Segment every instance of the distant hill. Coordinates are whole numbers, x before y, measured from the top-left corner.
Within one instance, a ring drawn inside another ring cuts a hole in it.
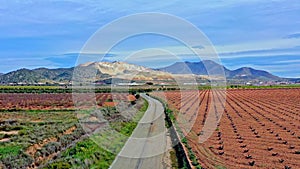
[[[289,82],[300,83],[300,78],[288,78],[287,80],[291,81]]]
[[[174,74],[189,74],[204,75],[208,75],[208,71],[210,74],[215,75],[221,74],[222,70],[224,70],[224,75],[225,73],[226,78],[230,79],[247,80],[278,80],[283,79],[270,73],[266,71],[261,70],[257,70],[249,67],[244,67],[234,70],[230,70],[225,67],[224,66],[210,60],[203,60],[205,61],[197,62],[178,62],[171,65],[170,66],[158,69],[157,70],[168,72]]]
[[[222,73],[220,71],[224,70],[224,72],[226,75],[230,73],[230,70],[229,70],[225,67],[214,62],[210,60],[205,60],[201,62],[177,62],[167,67],[157,69],[157,70],[162,71],[168,72],[174,74],[187,74],[204,75],[208,75],[208,71],[209,72],[213,74],[218,74]]]
[[[4,74],[0,76],[0,83],[4,84],[13,83],[29,83],[31,84],[43,82],[63,82],[70,81],[72,78],[73,68],[63,68],[55,69],[40,68],[31,70],[27,69],[21,69]]]
[[[257,70],[249,67],[243,67],[238,69],[230,71],[228,78],[237,79],[247,79],[251,80],[252,79],[269,80],[278,80],[283,79],[277,76],[273,75],[270,73],[266,71],[261,70]]]

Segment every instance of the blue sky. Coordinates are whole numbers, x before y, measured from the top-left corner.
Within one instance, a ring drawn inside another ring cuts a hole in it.
[[[0,0],[0,56],[2,63],[0,67],[0,72],[7,72],[21,68],[47,67],[51,68],[62,67],[73,67],[76,63],[77,55],[87,40],[100,28],[118,18],[132,14],[146,12],[159,12],[171,14],[185,19],[193,24],[203,32],[208,37],[215,47],[224,65],[230,69],[246,66],[269,71],[278,76],[291,77],[300,77],[300,3],[296,0],[285,1],[281,0],[264,1],[258,0],[231,0],[171,1],[159,2],[135,0],[127,1],[67,0],[63,1],[53,0]],[[128,39],[112,50],[107,60],[119,60],[123,57],[143,49],[165,47],[164,49],[173,48],[180,49],[180,44],[169,39],[155,36],[147,36]],[[164,66],[170,63],[166,52],[157,50],[157,60],[138,62],[138,59],[132,59],[131,62],[152,67]],[[194,61],[193,57],[189,57],[189,53],[181,52],[182,60]],[[121,29],[130,29],[132,25],[128,25]],[[138,53],[142,55],[148,52]]]

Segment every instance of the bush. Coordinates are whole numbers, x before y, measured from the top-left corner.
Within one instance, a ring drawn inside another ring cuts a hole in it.
[[[188,139],[184,138],[182,139],[182,143],[186,145],[187,144],[187,140]]]
[[[43,148],[48,152],[49,152],[49,154],[55,153],[56,152],[61,148],[61,144],[57,142],[51,142],[46,144],[45,144]]]
[[[14,154],[9,154],[5,156],[5,157],[1,159],[2,164],[7,168],[17,168],[24,169],[26,168],[33,163],[33,158],[26,154],[22,152],[18,152],[21,153],[16,155]]]
[[[135,95],[136,99],[139,99],[141,97],[139,96],[141,95],[137,94]]]
[[[68,162],[67,162],[62,161],[58,162],[51,164],[46,168],[50,169],[68,169],[72,167]]]
[[[200,164],[199,163],[196,167],[195,165],[196,169],[201,169],[202,168]]]
[[[63,147],[65,147],[72,142],[73,138],[70,134],[68,134],[61,136],[59,139],[59,141]]]

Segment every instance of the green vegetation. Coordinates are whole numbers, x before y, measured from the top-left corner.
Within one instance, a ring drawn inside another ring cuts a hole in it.
[[[145,103],[140,109],[135,116],[132,121],[128,122],[123,122],[121,125],[121,126],[120,130],[116,130],[118,131],[122,134],[126,136],[130,136],[132,133],[132,132],[136,127],[138,123],[138,122],[142,117],[145,111],[146,111],[148,107],[148,103],[145,99],[144,101]]]
[[[40,82],[47,83],[45,84],[64,82],[68,82],[72,79],[73,73],[73,68],[62,68],[54,69],[40,68],[32,70],[26,69],[23,69],[25,68],[10,72],[1,76],[0,75],[0,79],[1,83],[7,84],[12,83],[16,84],[21,82],[26,83],[32,84]]]
[[[72,86],[0,86],[0,93],[87,93],[91,92],[96,93],[108,93],[112,92],[112,88],[108,85],[109,86],[96,86],[95,89],[82,88],[72,89]],[[169,86],[163,88],[159,86],[151,86],[153,87],[145,88],[131,88],[129,89],[120,87],[120,88],[113,89],[114,91],[124,93],[129,93],[134,94],[139,93],[150,92],[157,89],[159,90],[168,91],[175,90],[179,90],[179,87]],[[231,85],[227,86],[227,89],[262,89],[293,88],[300,88],[300,84],[294,84],[292,85],[278,85],[258,86],[236,85]],[[208,85],[204,85],[206,86],[198,86],[199,91],[200,90],[208,90],[213,88]],[[214,88],[226,88],[221,86],[220,86],[218,87],[212,87]],[[189,89],[188,86],[187,89]],[[183,90],[185,89],[180,89]]]
[[[103,137],[92,136],[88,138],[79,121],[74,111],[55,110],[25,110],[11,111],[4,110],[0,112],[2,119],[0,119],[0,129],[3,133],[0,134],[0,168],[26,168],[29,166],[51,168],[74,168],[78,167],[89,168],[108,168],[115,157],[115,152],[114,154],[106,150],[93,141],[93,139],[104,141],[109,144],[116,144],[115,149],[119,151],[125,142],[137,125],[139,121],[148,107],[148,102],[140,97],[136,102],[129,104],[124,103],[131,111],[132,119],[130,120],[125,117],[114,107],[106,107],[92,111],[88,110],[82,111],[82,114],[93,115],[98,119],[103,117],[98,116],[97,112],[101,111],[105,119],[116,132],[121,133],[122,137],[112,140],[110,133],[104,133]],[[69,92],[73,89],[69,89],[55,86],[0,86],[0,92],[15,92],[42,93],[47,92],[52,93],[65,92]],[[98,90],[106,92],[109,90],[105,88]],[[131,91],[138,95],[136,90]],[[5,134],[9,132],[13,134]],[[139,110],[137,112],[132,110]],[[95,115],[91,113],[96,112]]]
[[[147,108],[148,109],[149,104],[144,98],[143,101],[144,99],[144,103],[143,105],[140,109],[140,112],[146,112]],[[141,117],[136,117],[139,119],[142,117],[140,116]]]
[[[172,110],[168,108],[165,109],[166,114],[168,117],[169,119],[170,117],[171,122],[174,122],[176,119]],[[167,124],[166,122],[166,127],[169,128],[172,126],[172,123],[168,122]]]
[[[118,131],[122,134],[126,136],[130,136],[135,128],[136,128],[137,125],[139,120],[141,119],[148,107],[148,102],[145,100],[144,99],[145,104],[141,107],[139,112],[136,115],[131,122],[126,122],[121,124],[122,126],[120,130]]]
[[[83,168],[109,168],[110,164],[113,162],[114,158],[115,155],[103,149],[92,140],[88,138],[82,141],[78,142],[75,146],[63,152],[59,160],[54,163],[49,164],[46,168],[50,169],[63,168],[74,168],[78,167]]]
[[[212,88],[211,86],[207,85],[203,86],[199,86],[198,89],[201,90],[208,90]]]
[[[65,151],[55,160],[49,163],[43,167],[48,169],[61,168],[109,168],[114,159],[116,154],[107,150],[112,150],[109,148],[114,148],[116,151],[113,152],[119,152],[123,146],[127,139],[131,134],[135,128],[138,122],[142,117],[144,113],[148,107],[148,103],[145,99],[140,99],[135,106],[138,110],[131,121],[129,121],[123,118],[122,117],[115,107],[107,107],[100,109],[103,113],[104,118],[109,122],[111,127],[116,131],[121,134],[119,138],[116,138],[114,134],[110,130],[101,132],[84,139],[78,142],[73,146],[69,148]],[[92,113],[87,111],[87,114]],[[101,146],[107,147],[105,148]]]
[[[293,84],[289,85],[275,85],[259,86],[243,85],[233,85],[227,86],[227,89],[277,89],[284,88],[282,89],[293,88],[300,88],[300,85],[298,84]]]
[[[97,86],[93,89],[89,88],[72,88],[72,86],[0,86],[0,93],[91,93],[89,92],[96,93],[108,93],[112,92],[113,89],[114,92],[123,93],[130,93],[134,94],[139,93],[150,92],[154,90],[154,88],[130,88],[130,89],[119,87],[121,88],[114,88],[112,89],[109,85],[107,86]]]
[[[19,154],[22,148],[21,146],[13,145],[6,146],[2,145],[0,145],[0,159],[7,158],[5,157],[11,156],[15,156]]]
[[[0,155],[1,153],[0,160],[0,166],[3,165],[8,168],[23,168],[25,169],[27,165],[28,166],[33,162],[33,158],[26,154],[22,151],[21,147],[17,146],[4,146],[6,147],[0,146]],[[4,150],[5,149],[7,150]]]
[[[178,169],[179,167],[177,158],[176,153],[174,150],[171,150],[170,153],[171,165],[173,169]]]
[[[14,134],[6,134],[1,136],[1,139],[6,138],[7,140],[3,142],[0,142],[0,166],[2,165],[8,168],[25,168],[35,161],[35,157],[39,154],[34,154],[30,155],[26,153],[29,147],[33,145],[43,143],[46,139],[51,138],[57,138],[73,126],[77,126],[76,130],[72,134],[74,139],[73,140],[79,137],[83,134],[74,113],[66,112],[41,112],[35,111],[33,112],[1,112],[1,116],[8,117],[8,120],[0,121],[1,123],[0,131],[10,132],[14,132]],[[41,154],[38,155],[45,157],[63,147],[59,145],[60,146],[53,147],[54,143],[50,142],[42,147],[40,151],[36,152]]]
[[[148,103],[144,98],[143,100],[144,104],[139,108],[139,112],[137,112],[131,121],[126,121],[125,119],[120,121],[112,121],[110,124],[113,129],[121,134],[126,135],[124,136],[129,136],[131,135],[133,130],[135,129],[137,125],[139,120],[141,119],[148,107]],[[116,114],[116,109],[114,108],[107,108],[105,109],[110,109],[109,112],[111,112],[106,115],[109,115]],[[117,118],[119,119],[123,118],[121,117]],[[113,112],[115,113],[112,113]]]
[[[187,141],[179,127],[177,125],[176,119],[173,111],[168,107],[167,103],[160,98],[158,98],[154,96],[151,96],[154,98],[158,100],[163,104],[165,111],[164,111],[166,116],[165,119],[166,123],[166,127],[169,129],[172,143],[175,145],[174,148],[176,158],[172,158],[172,154],[171,153],[172,166],[176,166],[181,169],[187,169],[191,168],[190,166],[187,158],[188,158],[185,154],[185,152],[182,144],[180,143],[187,143]],[[194,166],[197,168],[201,167],[197,161],[197,165]],[[179,138],[183,138],[181,142],[178,142]]]
[[[208,85],[204,86],[199,86],[198,89],[201,90],[205,90],[222,88],[233,89],[277,89],[284,88],[282,89],[293,88],[300,88],[300,85],[298,84],[292,84],[288,85],[271,85],[261,86],[245,85],[229,85],[225,87],[226,86],[221,86],[215,87],[215,86],[213,87]]]
[[[173,110],[169,109],[167,103],[160,99],[155,97],[156,99],[160,100],[163,104],[165,108],[166,120],[166,126],[167,128],[171,128],[171,132],[175,129],[181,139],[181,143],[187,148],[188,152],[188,157],[191,161],[192,165],[197,169],[201,169],[202,168],[198,161],[198,160],[188,143],[188,141],[181,130],[178,126]],[[183,147],[181,146],[182,145],[177,143],[177,144],[174,148],[175,150],[179,165],[179,168],[189,168],[187,159],[186,158],[184,155],[185,153]],[[176,137],[177,139],[177,133],[171,134],[171,137]],[[174,163],[174,161],[171,162]]]
[[[196,156],[192,150],[193,149],[189,146],[188,141],[185,137],[180,141],[185,145],[186,149],[187,147],[189,158],[191,161],[193,166],[197,168],[197,169],[200,168],[201,168],[201,166],[198,161]]]

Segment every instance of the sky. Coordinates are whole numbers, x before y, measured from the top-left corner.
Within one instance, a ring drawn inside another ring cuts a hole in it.
[[[151,12],[165,13],[181,18],[194,25],[208,38],[218,54],[223,65],[230,69],[234,69],[245,66],[265,70],[282,77],[300,77],[300,4],[298,0],[270,0],[266,1],[256,0],[237,0],[167,1],[147,1],[137,0],[127,1],[67,0],[61,1],[55,0],[0,0],[0,57],[2,62],[0,66],[0,72],[5,73],[22,68],[27,68],[31,69],[39,67],[55,68],[62,67],[71,67],[78,64],[77,59],[87,41],[99,30],[121,17],[138,13]],[[108,54],[103,51],[82,54],[81,57],[85,57],[87,62],[93,56],[101,57],[105,55],[104,61],[124,60],[133,63],[155,68],[166,66],[176,61],[196,61],[191,51],[186,50],[183,44],[167,37],[155,35],[143,35],[128,38],[122,41],[110,50]],[[132,29],[139,24],[129,23],[107,34],[106,38],[111,37],[118,31],[124,31]],[[179,58],[173,60],[169,51],[175,52]],[[196,50],[202,50],[202,45],[192,47]],[[157,18],[158,25],[165,22]],[[184,30],[173,30],[170,24],[170,31],[186,31]],[[206,54],[200,57],[206,58]]]

